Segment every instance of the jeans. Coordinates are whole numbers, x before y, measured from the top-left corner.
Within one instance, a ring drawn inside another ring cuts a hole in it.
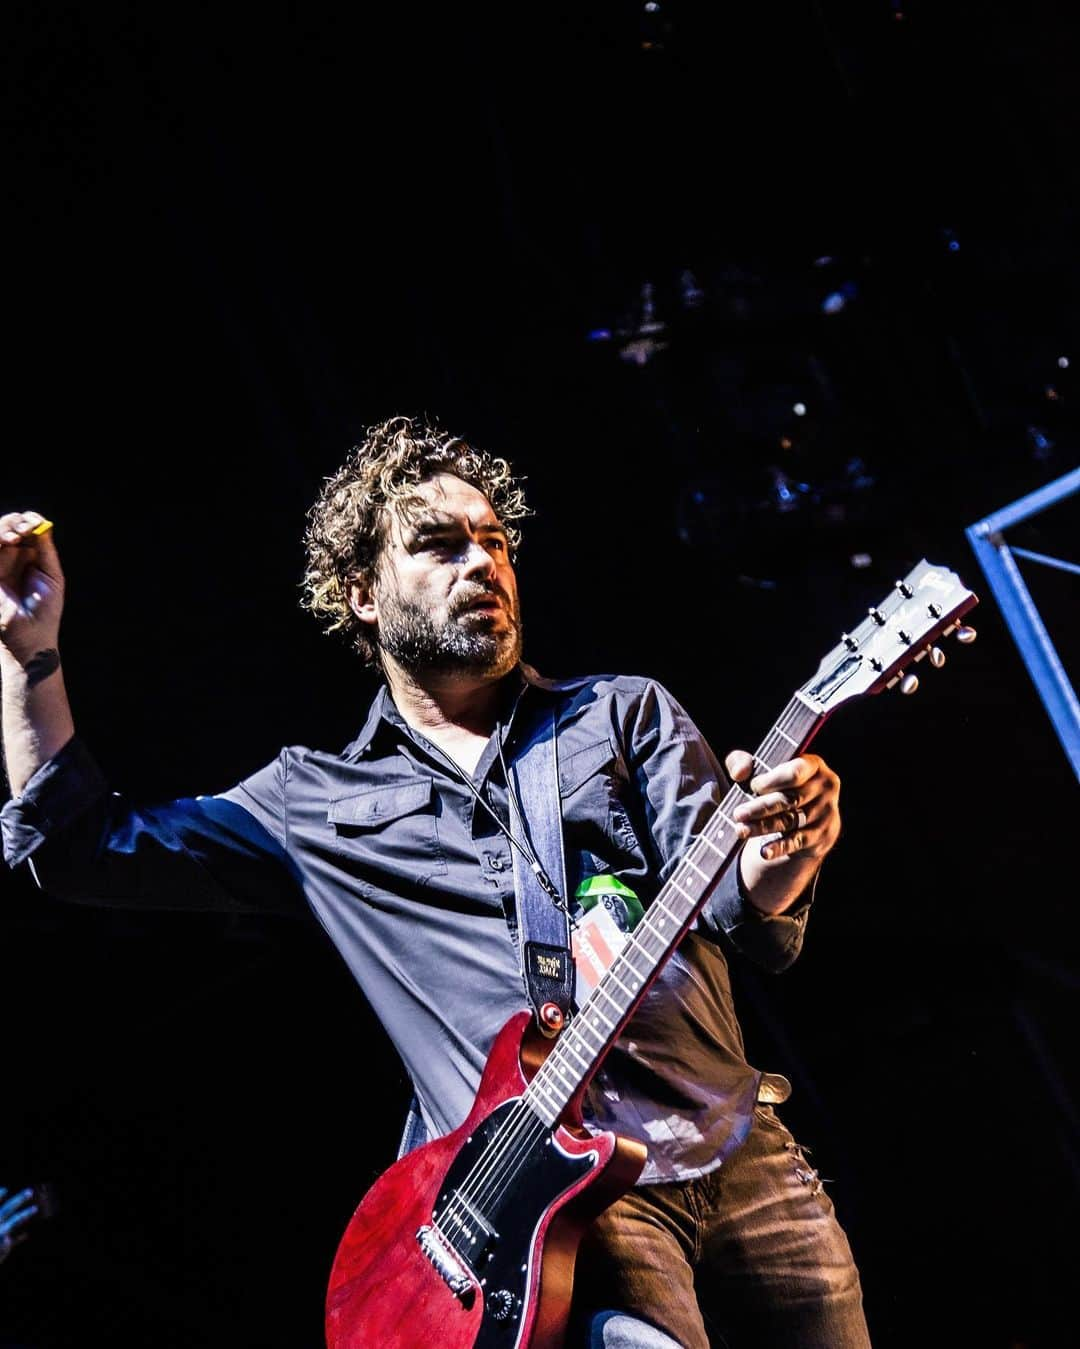
[[[758,1105],[753,1129],[742,1147],[713,1172],[695,1180],[635,1187],[611,1206],[589,1227],[578,1254],[569,1345],[577,1349],[870,1349],[859,1279],[847,1239],[814,1168],[770,1105]]]

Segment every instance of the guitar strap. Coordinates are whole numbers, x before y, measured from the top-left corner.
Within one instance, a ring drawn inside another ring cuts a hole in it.
[[[529,1001],[542,1029],[546,1027],[541,1015],[545,1005],[555,1003],[565,1019],[569,1013],[574,985],[574,965],[570,956],[569,919],[564,897],[567,888],[558,773],[557,706],[539,717],[508,765],[510,808],[517,838],[523,836],[535,862],[531,866],[515,846],[511,848],[517,912],[517,938],[522,976]],[[428,1140],[428,1133],[414,1092],[397,1155],[399,1159]],[[545,882],[557,891],[554,897],[545,886]]]
[[[552,1023],[540,1014],[546,1005],[555,1004],[565,1020],[569,1015],[574,986],[574,967],[570,952],[569,918],[566,897],[567,886],[558,771],[557,708],[553,706],[534,726],[510,762],[508,786],[512,812],[517,811],[516,830],[523,835],[534,857],[532,865],[513,847],[512,852],[519,935],[519,951],[526,992],[541,1029],[551,1031]]]

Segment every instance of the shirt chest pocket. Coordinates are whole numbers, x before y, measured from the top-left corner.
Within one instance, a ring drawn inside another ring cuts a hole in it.
[[[447,873],[447,861],[439,840],[432,782],[428,779],[412,779],[387,782],[330,801],[327,816],[334,849],[378,870],[412,873],[416,879]]]
[[[559,771],[564,817],[586,826],[598,827],[621,849],[637,849],[637,839],[625,803],[629,780],[625,763],[612,741],[606,738],[560,758]]]

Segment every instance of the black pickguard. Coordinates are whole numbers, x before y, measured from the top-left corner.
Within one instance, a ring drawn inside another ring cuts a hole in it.
[[[554,1201],[596,1165],[595,1153],[573,1158],[560,1149],[551,1132],[529,1113],[528,1120],[536,1122],[526,1137],[512,1122],[523,1115],[517,1100],[505,1102],[487,1116],[460,1150],[448,1172],[434,1210],[438,1231],[481,1282],[484,1296],[484,1316],[474,1349],[512,1349],[516,1342],[528,1295],[533,1236],[541,1217]],[[498,1170],[479,1159],[491,1143],[502,1156]],[[472,1198],[461,1200],[462,1191]],[[487,1179],[478,1179],[478,1169]]]

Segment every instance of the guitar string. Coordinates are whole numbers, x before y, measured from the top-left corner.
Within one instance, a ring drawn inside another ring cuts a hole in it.
[[[493,1197],[498,1202],[505,1193],[507,1187],[520,1172],[520,1160],[523,1148],[526,1152],[549,1130],[547,1124],[526,1106],[524,1095],[497,1137],[484,1150],[463,1183],[454,1193],[469,1196],[477,1195],[478,1205],[490,1203]],[[769,770],[773,750],[781,747],[776,738],[776,732],[791,745],[796,755],[805,749],[812,735],[824,720],[824,716],[809,709],[797,698],[793,698],[766,737],[755,757],[755,765]],[[677,880],[681,873],[684,878],[689,876],[690,871],[699,869],[687,865],[688,859],[691,863],[699,840],[696,838],[670,879]],[[545,1084],[547,1079],[556,1078],[554,1067],[548,1068],[558,1051],[558,1046],[534,1076],[533,1083],[543,1074]],[[785,734],[800,722],[807,723],[798,727],[800,733],[796,738]],[[454,1204],[452,1200],[440,1214],[453,1216]],[[586,1001],[582,1010],[591,1002],[605,981],[603,978],[595,991]],[[609,1034],[601,1053],[609,1050],[615,1031]],[[484,1191],[491,1177],[495,1177],[495,1188]],[[625,1013],[614,1022],[617,1027],[625,1017]],[[704,829],[704,834],[716,816],[712,816]],[[857,631],[868,626],[865,619]],[[559,1054],[559,1063],[566,1058],[566,1054]],[[507,1161],[512,1148],[513,1156]],[[594,1054],[594,1063],[599,1056]],[[503,1183],[499,1189],[500,1179]]]
[[[520,1171],[521,1158],[549,1128],[526,1104],[522,1097],[519,1106],[484,1150],[465,1179],[454,1193],[481,1211],[493,1201],[497,1204]],[[796,699],[792,699],[754,756],[756,764],[768,769],[774,750],[781,749],[780,739],[796,742],[795,753],[801,752],[814,726],[799,726],[802,733],[797,739],[786,734],[800,722],[818,722],[820,716]],[[676,880],[700,869],[692,866],[695,852],[700,856],[703,850],[697,847],[727,801],[726,797],[698,837],[693,842],[671,878]],[[553,1051],[534,1077],[533,1084],[541,1074],[561,1088],[555,1068],[561,1066],[567,1055],[562,1053],[557,1064],[548,1069],[555,1055]],[[435,1220],[454,1219],[456,1206],[452,1199]],[[596,995],[595,991],[581,1008],[581,1014]],[[610,1034],[605,1048],[611,1044]],[[706,842],[711,851],[714,845]]]
[[[535,1139],[526,1141],[521,1132],[523,1126],[526,1134],[534,1132],[528,1126],[528,1120],[538,1122],[542,1133],[548,1126],[530,1110],[518,1111],[505,1122],[498,1137],[484,1150],[469,1174],[456,1191],[478,1206],[488,1202],[498,1188],[498,1177],[495,1178],[496,1190],[486,1189],[486,1184],[500,1165],[506,1164],[510,1168],[506,1180],[512,1180],[517,1173],[517,1162],[521,1152],[521,1144],[530,1148]],[[772,757],[772,751],[781,748],[775,732],[782,731],[784,739],[791,740],[786,734],[799,721],[805,722],[808,709],[793,699],[772,729],[755,756],[755,760],[764,767]],[[694,862],[695,852],[699,858],[704,849],[697,847],[703,838],[700,834],[694,841],[672,879],[678,881],[681,872],[684,879],[693,870],[701,870],[686,864]],[[533,1082],[542,1074],[549,1079],[554,1077],[558,1086],[562,1087],[554,1070],[567,1058],[566,1054],[561,1054],[559,1063],[550,1068],[554,1054],[545,1061]],[[707,832],[719,811],[711,817],[703,832]],[[452,1202],[442,1213],[451,1216]],[[811,728],[804,725],[801,729],[806,736]],[[817,721],[817,716],[811,712],[810,721]],[[581,1010],[582,1014],[591,1000],[591,996]],[[705,846],[712,850],[713,844],[706,842]],[[728,802],[726,796],[719,809]],[[604,994],[611,1000],[610,993]]]
[[[549,1129],[545,1122],[525,1107],[523,1096],[515,1113],[517,1118],[512,1125],[509,1120],[498,1137],[486,1148],[456,1194],[467,1190],[470,1197],[475,1193],[479,1201],[477,1206],[499,1200],[520,1171],[520,1159],[523,1147],[526,1152]],[[793,698],[766,737],[755,757],[755,765],[769,770],[773,750],[782,748],[776,738],[777,731],[792,747],[795,754],[801,753],[826,717],[809,708],[797,698]],[[676,881],[681,871],[685,878],[693,868],[686,865],[688,858],[691,862],[700,837],[693,842],[671,878]],[[554,1067],[548,1068],[558,1053],[558,1047],[541,1066],[534,1078],[535,1083],[542,1073],[545,1079],[556,1077]],[[495,1177],[495,1189],[477,1191],[473,1187],[486,1185],[490,1177]],[[608,1050],[615,1033],[610,1033],[601,1053]],[[797,727],[800,733],[796,738],[785,733]],[[592,1001],[598,990],[593,991],[582,1010]],[[504,1163],[512,1147],[515,1153],[508,1163]],[[454,1207],[452,1203],[442,1212],[449,1213]],[[625,1013],[615,1021],[616,1027],[625,1017]],[[705,827],[704,834],[715,817],[715,813]],[[559,1054],[559,1064],[566,1058],[566,1054]],[[504,1169],[501,1173],[496,1170],[503,1163]],[[865,619],[860,627],[868,626]],[[499,1189],[500,1178],[504,1183]],[[598,1055],[594,1054],[594,1064]]]

